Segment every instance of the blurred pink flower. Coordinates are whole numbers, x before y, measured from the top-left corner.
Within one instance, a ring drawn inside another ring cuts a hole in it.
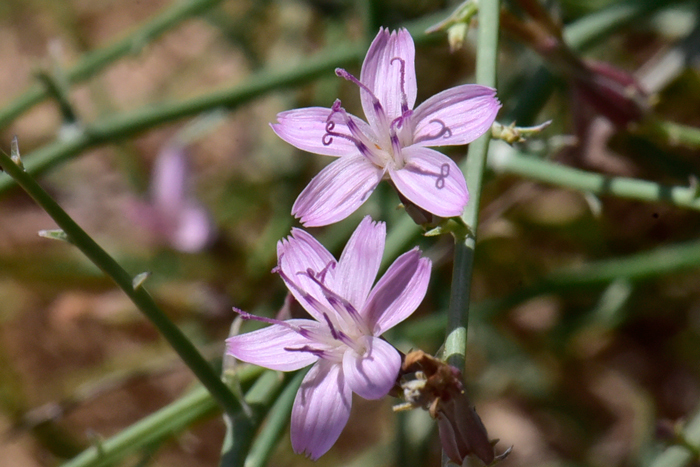
[[[365,217],[353,234],[338,261],[317,241],[302,229],[292,229],[292,235],[278,243],[278,265],[275,270],[283,279],[292,294],[314,319],[290,319],[285,321],[256,317],[238,310],[244,319],[253,319],[273,324],[263,329],[227,339],[227,353],[241,360],[275,370],[292,371],[314,364],[305,377],[295,399],[291,419],[291,440],[294,451],[316,459],[328,451],[338,438],[349,417],[353,391],[365,399],[377,399],[385,396],[395,384],[401,364],[399,351],[378,336],[411,315],[425,296],[430,275],[431,262],[416,248],[399,257],[374,287],[372,286],[379,268],[385,241],[385,224]]]
[[[500,107],[494,89],[478,85],[463,85],[454,87],[431,97],[413,110],[417,94],[414,42],[406,29],[391,32],[387,29],[381,29],[371,45],[363,63],[359,80],[343,69],[336,69],[337,75],[356,84],[360,89],[362,107],[369,123],[346,112],[337,99],[332,108],[311,107],[283,112],[277,115],[278,123],[270,125],[279,137],[298,148],[310,152],[340,158],[320,171],[296,200],[291,212],[306,226],[322,226],[342,220],[362,205],[383,178],[389,178],[399,192],[416,205],[438,216],[447,217],[460,215],[468,200],[466,181],[458,166],[448,157],[426,146],[466,145],[489,130]]]
[[[171,145],[163,149],[159,154],[153,167],[149,194],[150,199],[146,202],[140,201],[135,204],[131,212],[131,216],[135,222],[146,228],[156,239],[169,245],[173,248],[185,252],[197,252],[206,247],[214,237],[214,229],[206,209],[195,199],[187,194],[188,168],[186,151],[181,145]]]

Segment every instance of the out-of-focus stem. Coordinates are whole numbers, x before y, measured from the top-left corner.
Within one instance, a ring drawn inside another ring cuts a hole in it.
[[[491,149],[488,160],[489,167],[498,173],[505,173],[518,175],[529,179],[603,196],[607,195],[650,202],[664,202],[677,206],[691,209],[700,210],[700,186],[672,186],[644,180],[600,174],[569,167],[535,157],[524,155],[503,143],[494,143]]]
[[[302,64],[291,70],[264,70],[252,76],[242,84],[216,91],[184,101],[163,103],[158,105],[146,106],[137,110],[107,117],[76,130],[72,134],[29,153],[23,159],[29,173],[36,176],[90,148],[118,141],[163,124],[219,108],[231,110],[262,96],[271,91],[304,84],[338,67],[347,67],[360,61],[366,50],[364,43],[353,45],[336,45],[328,48],[328,50],[306,60]],[[432,18],[407,25],[412,34],[417,45],[437,39],[422,32]],[[13,179],[0,178],[0,196],[14,185]]]
[[[208,9],[221,2],[221,0],[191,0],[178,2],[121,40],[103,48],[95,50],[87,54],[74,66],[65,72],[68,84],[78,83],[89,78],[110,64],[126,55],[136,53],[149,43],[182,22]],[[22,95],[0,110],[0,128],[4,127],[17,117],[49,96],[49,91],[46,87],[36,83]]]
[[[211,366],[175,324],[162,312],[148,292],[142,287],[134,287],[132,276],[126,271],[79,226],[72,219],[31,176],[4,153],[0,153],[0,167],[47,212],[67,236],[68,241],[78,248],[122,289],[137,307],[153,324],[227,413],[235,413],[241,405]]]
[[[685,125],[673,122],[661,120],[654,120],[645,124],[640,130],[647,130],[668,144],[685,146],[691,148],[700,148],[700,128]]]
[[[360,59],[362,47],[354,47],[337,47],[329,53],[307,61],[301,66],[293,70],[260,72],[241,85],[221,90],[180,102],[169,102],[115,115],[93,123],[69,136],[27,154],[24,158],[27,171],[33,175],[37,175],[75,156],[88,148],[119,140],[168,122],[198,114],[208,110],[219,108],[233,109],[258,97],[272,90],[302,84],[338,66],[345,66]],[[0,184],[0,195],[14,184],[11,179],[1,179]]]
[[[113,464],[139,450],[179,432],[216,410],[217,405],[206,388],[200,386],[181,398],[164,407],[156,412],[142,419],[110,438],[100,442],[98,446],[90,447],[71,460],[63,464],[62,467],[94,467]],[[265,370],[255,366],[248,366],[240,370],[237,376],[241,383],[248,383],[259,376]]]

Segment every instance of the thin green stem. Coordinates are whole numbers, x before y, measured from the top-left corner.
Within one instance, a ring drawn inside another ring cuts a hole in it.
[[[264,467],[273,453],[275,447],[284,433],[289,420],[292,407],[297,392],[306,373],[305,371],[301,371],[292,379],[279,396],[270,410],[267,417],[265,425],[257,437],[245,460],[244,467]]]
[[[264,420],[269,410],[277,398],[283,385],[288,385],[292,379],[290,373],[283,376],[279,372],[268,371],[257,380],[253,387],[247,392],[245,400],[249,408],[249,413],[242,411],[232,416],[225,416],[227,431],[222,449],[222,454],[219,467],[243,467],[245,460],[249,454],[251,445],[261,424]]]
[[[564,30],[564,35],[568,44],[575,50],[585,50],[621,27],[633,21],[643,15],[668,5],[666,0],[629,0],[622,2],[616,3],[582,18],[567,26]],[[555,79],[543,65],[522,88],[517,107],[502,119],[506,121],[516,120],[521,123],[530,123],[545,103],[552,90]],[[391,247],[393,252],[397,254],[407,245],[409,240],[418,235],[418,230],[410,219],[406,218],[392,228],[387,237],[387,252]],[[396,255],[387,253],[388,258]],[[440,19],[445,19],[443,14]]]
[[[534,180],[566,188],[579,190],[603,196],[612,196],[650,202],[664,202],[677,206],[696,210],[700,210],[700,198],[697,186],[671,186],[649,181],[594,173],[561,165],[556,163],[540,159],[534,156],[525,156],[503,143],[495,143],[490,152],[488,160],[489,167],[498,173],[505,173],[514,174]]]
[[[642,126],[641,131],[647,130],[668,144],[675,145],[680,145],[695,149],[700,148],[700,128],[685,125],[669,121],[659,120],[650,121],[647,125]]]
[[[490,132],[470,144],[465,166],[468,187],[470,192],[470,198],[462,217],[469,229],[467,236],[456,240],[445,349],[448,362],[460,369],[464,367],[466,350],[470,295],[478,221],[478,214],[483,176],[490,139]],[[480,2],[476,76],[476,83],[492,87],[496,87],[496,72],[498,47],[500,2],[495,0]]]
[[[564,30],[564,38],[566,42],[572,49],[582,51],[591,47],[610,34],[626,24],[629,24],[643,16],[647,15],[653,11],[670,5],[677,2],[665,0],[626,0],[613,3],[605,8],[587,15],[568,26]]]
[[[641,17],[669,5],[668,0],[628,0],[614,3],[605,8],[590,14],[566,26],[563,33],[565,41],[573,50],[584,51],[597,43],[615,31]],[[516,121],[522,125],[530,125],[556,87],[557,80],[543,64],[522,86],[517,105],[511,112],[504,117],[504,121]]]
[[[124,38],[106,47],[88,53],[73,67],[65,71],[66,79],[69,84],[79,83],[91,77],[108,65],[127,55],[137,53],[150,42],[184,21],[208,9],[221,2],[221,0],[191,0],[176,2],[170,7],[154,18]],[[34,84],[30,89],[0,110],[0,128],[4,127],[20,115],[49,96],[48,88],[39,84]]]
[[[346,67],[359,62],[367,49],[364,44],[346,45],[334,45],[291,70],[264,70],[255,74],[242,84],[179,102],[169,102],[111,116],[90,124],[71,135],[42,147],[26,155],[24,161],[27,171],[34,176],[38,175],[90,148],[115,142],[153,128],[159,125],[195,115],[218,108],[232,110],[274,90],[302,85],[339,67]],[[417,44],[424,43],[435,40],[436,36],[429,36],[422,32],[430,21],[424,19],[407,25],[410,31],[415,32],[414,39]],[[14,185],[13,179],[0,179],[0,196]]]
[[[216,411],[217,407],[216,402],[206,388],[199,386],[186,395],[152,414],[142,419],[110,438],[94,446],[87,449],[71,460],[63,464],[62,467],[95,467],[114,463],[127,456],[152,444],[180,432],[197,421]],[[242,383],[246,384],[256,378],[265,370],[255,366],[247,366],[240,370],[238,377]]]
[[[36,182],[32,177],[16,164],[5,153],[0,153],[0,167],[11,177],[45,210],[65,233],[68,239],[125,292],[141,312],[150,320],[226,412],[232,413],[239,409],[240,404],[210,365],[181,331],[159,308],[145,289],[133,285],[133,278],[79,226],[73,220]]]
[[[33,175],[37,175],[75,156],[89,148],[120,140],[168,122],[199,114],[205,111],[218,108],[234,109],[272,90],[302,84],[338,66],[346,66],[359,60],[363,50],[361,46],[337,47],[330,52],[309,60],[294,70],[278,71],[264,71],[256,74],[240,85],[180,102],[170,102],[112,116],[91,124],[81,131],[29,153],[24,159],[27,171]],[[0,180],[0,195],[13,185],[12,179]]]

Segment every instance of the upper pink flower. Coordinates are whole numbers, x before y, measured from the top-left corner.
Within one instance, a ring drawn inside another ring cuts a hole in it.
[[[276,269],[293,295],[314,319],[293,319],[282,321],[256,317],[240,311],[242,317],[273,323],[263,329],[227,339],[227,353],[241,360],[275,370],[293,371],[314,363],[304,379],[294,402],[291,419],[291,440],[294,451],[316,459],[328,451],[338,438],[349,417],[353,391],[365,399],[377,399],[386,395],[395,384],[401,364],[401,357],[397,350],[379,336],[412,314],[423,299],[429,282],[431,262],[416,248],[402,255],[392,264],[376,285],[372,287],[380,265],[385,241],[385,223],[375,222],[368,215],[360,224],[353,234],[338,261],[317,241],[303,230],[293,229],[290,237],[278,243],[278,265]]]
[[[270,125],[279,137],[300,149],[317,154],[339,157],[316,176],[295,201],[292,212],[306,226],[322,226],[344,219],[366,201],[371,193],[383,178],[390,178],[399,192],[416,205],[438,216],[449,217],[460,215],[468,200],[466,181],[460,169],[450,158],[427,147],[468,144],[489,130],[500,107],[493,88],[477,85],[456,86],[433,96],[414,109],[417,91],[415,68],[415,48],[411,35],[404,28],[390,33],[388,29],[381,29],[372,43],[364,60],[359,80],[343,69],[336,69],[336,74],[358,85],[363,109],[369,123],[346,112],[337,99],[332,108],[315,107],[291,110],[277,114],[278,123]]]

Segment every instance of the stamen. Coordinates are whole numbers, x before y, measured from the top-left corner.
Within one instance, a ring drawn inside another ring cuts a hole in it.
[[[340,68],[336,68],[335,73],[338,76],[352,82],[370,95],[373,105],[373,109],[381,127],[385,129],[387,128],[387,117],[380,101],[370,88],[344,69]]]
[[[368,334],[365,323],[361,316],[351,303],[331,290],[322,283],[317,280],[313,275],[308,275],[312,280],[318,284],[329,303],[341,316],[349,316],[351,319],[353,324],[361,329],[363,333]]]
[[[407,96],[405,92],[405,60],[399,57],[395,57],[390,61],[390,65],[394,63],[394,61],[399,61],[400,65],[400,86],[402,98],[401,108],[403,113],[409,110],[407,100]]]
[[[314,348],[305,344],[303,347],[297,348],[285,347],[283,350],[293,352],[307,352],[317,356],[320,358],[325,358],[329,355],[323,350]]]
[[[397,169],[404,168],[402,167],[406,164],[402,155],[402,146],[398,136],[395,131],[392,130],[390,140],[391,140],[393,157]]]
[[[437,123],[441,125],[441,128],[439,132],[433,135],[426,135],[413,141],[415,143],[426,141],[435,140],[442,137],[447,138],[452,137],[452,133],[450,128],[440,119],[433,119],[428,123]]]
[[[323,309],[327,309],[324,305],[317,300],[310,294],[301,288],[294,282],[279,268],[276,272],[280,275],[287,285],[288,287],[292,288],[298,292],[314,309],[321,313],[324,313]],[[298,274],[305,274],[303,271]]]
[[[446,180],[450,174],[450,165],[446,163],[442,164],[440,168],[440,173],[435,173],[428,170],[422,169],[410,163],[406,165],[406,170],[423,175],[435,177],[436,179],[435,185],[437,189],[441,189],[445,188]]]
[[[289,324],[283,321],[254,315],[232,306],[233,311],[241,316],[242,319],[246,320],[250,320],[262,322],[270,324],[276,324],[291,328]]]
[[[331,336],[336,340],[340,340],[340,334],[335,328],[330,318],[327,313],[323,313],[323,316],[328,326],[331,333]]]
[[[375,165],[379,165],[377,158],[371,151],[368,144],[368,138],[366,137],[341,106],[341,102],[338,98],[334,103],[330,113],[327,119],[326,128],[326,132],[322,138],[322,145],[327,146],[333,142],[333,137],[338,137],[343,138],[353,143],[362,155]],[[335,114],[339,114],[352,134],[349,135],[333,131],[335,129],[336,123],[331,120]]]
[[[365,91],[371,96],[374,103],[379,103],[379,100],[369,88],[355,77],[342,68],[336,68],[335,72],[337,76],[338,76],[352,82]]]
[[[450,172],[450,168],[449,164],[446,163],[441,165],[441,172],[436,181],[435,185],[437,189],[443,189],[445,186],[445,181],[447,177],[448,177]]]
[[[325,276],[329,270],[334,269],[335,269],[337,263],[333,260],[332,260],[328,262],[328,263],[322,270],[315,274],[315,275],[321,282],[322,284],[325,280]]]

